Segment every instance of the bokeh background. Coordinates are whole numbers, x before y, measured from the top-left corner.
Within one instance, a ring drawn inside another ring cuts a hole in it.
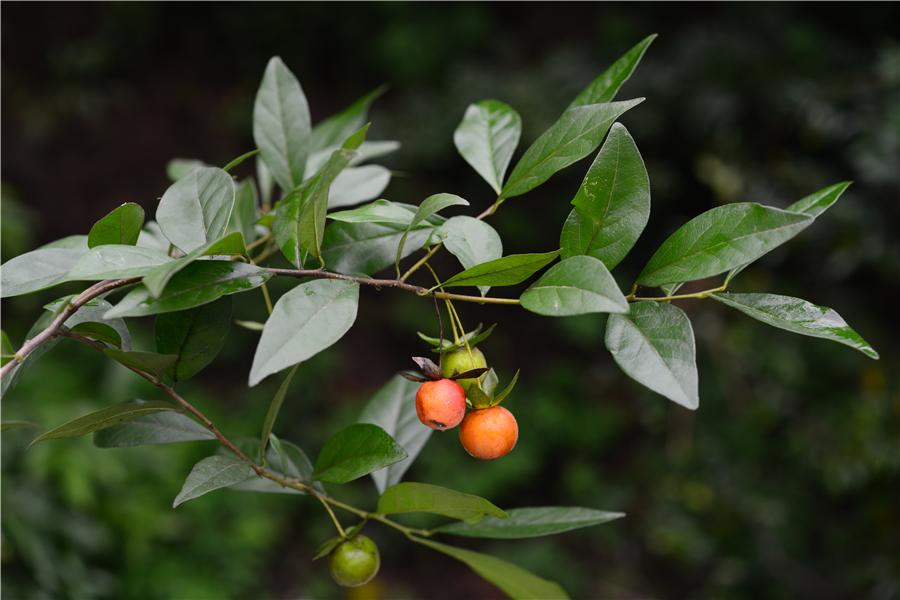
[[[683,302],[697,332],[702,406],[692,413],[640,387],[618,371],[602,344],[603,318],[544,319],[523,311],[462,307],[465,322],[501,323],[483,349],[505,379],[519,366],[524,371],[511,403],[523,432],[517,450],[496,464],[471,461],[451,434],[435,436],[407,477],[487,496],[501,506],[580,505],[627,512],[627,519],[561,536],[516,542],[460,541],[559,580],[577,598],[900,598],[900,399],[897,295],[900,291],[900,20],[896,4],[369,4],[3,3],[2,35],[2,260],[62,236],[82,232],[114,206],[132,200],[152,212],[166,186],[165,163],[176,155],[221,164],[251,148],[251,105],[267,58],[278,53],[299,77],[318,121],[381,83],[392,88],[372,109],[373,139],[399,139],[404,147],[386,163],[398,172],[384,197],[415,204],[432,192],[454,191],[480,210],[492,200],[489,189],[452,148],[452,132],[470,101],[496,96],[517,108],[524,119],[523,147],[553,121],[575,93],[625,50],[652,31],[661,34],[620,96],[649,98],[623,118],[643,152],[652,183],[653,215],[643,238],[615,275],[626,286],[658,243],[683,221],[720,203],[747,199],[782,206],[834,181],[856,181],[837,205],[801,236],[744,272],[734,289],[792,294],[836,308],[883,356],[878,363],[844,347],[775,330],[710,301]],[[192,464],[213,450],[206,444],[100,451],[88,439],[47,443],[25,451],[31,433],[9,431],[2,438],[2,589],[7,598],[340,598],[323,563],[309,561],[317,545],[330,534],[328,519],[311,500],[220,491],[172,511],[171,501]],[[432,306],[400,293],[364,291],[358,324],[340,343],[300,368],[275,431],[314,454],[330,434],[354,420],[368,397],[423,348],[414,331],[436,331]],[[27,419],[48,427],[116,401],[156,397],[155,390],[87,350],[63,343],[39,361],[3,403],[3,419]],[[500,593],[456,562],[370,526],[382,550],[383,572],[372,586],[346,595],[352,598],[495,598]],[[230,436],[255,435],[278,381],[244,387],[257,334],[237,328],[216,364],[182,387]],[[493,221],[508,252],[553,250],[572,197],[587,167],[585,160],[503,209]],[[3,328],[19,343],[45,302],[67,291],[3,300]],[[334,490],[342,499],[371,504],[375,490],[366,480]],[[263,319],[260,296],[245,293],[235,306],[242,319]],[[135,341],[151,346],[151,321],[134,327]]]

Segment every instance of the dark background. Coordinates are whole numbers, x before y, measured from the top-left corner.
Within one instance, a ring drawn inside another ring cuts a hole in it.
[[[385,162],[399,173],[383,196],[413,204],[438,190],[461,194],[479,211],[493,199],[488,188],[455,153],[451,135],[469,102],[492,96],[514,105],[524,120],[522,151],[595,75],[647,33],[661,34],[619,97],[646,96],[648,100],[623,118],[648,164],[654,212],[640,243],[615,274],[626,287],[653,250],[678,224],[720,203],[747,199],[781,207],[830,183],[852,178],[854,186],[815,226],[741,275],[733,289],[790,294],[835,308],[882,353],[879,363],[838,345],[777,331],[709,301],[684,302],[697,334],[702,407],[694,414],[638,386],[618,371],[602,345],[603,318],[543,319],[522,311],[464,307],[466,324],[501,322],[483,349],[505,380],[520,366],[524,373],[509,405],[520,421],[520,445],[503,461],[477,464],[462,453],[453,433],[435,436],[407,477],[487,496],[501,506],[580,505],[627,512],[627,519],[562,536],[517,542],[464,541],[460,544],[501,555],[563,584],[575,598],[900,598],[900,351],[894,314],[900,279],[900,15],[895,4],[365,4],[4,3],[2,18],[2,260],[68,234],[80,233],[122,201],[139,202],[152,215],[172,157],[198,158],[219,165],[252,148],[250,111],[267,58],[278,53],[301,80],[317,122],[383,82],[392,87],[372,110],[372,139],[398,139],[404,148]],[[213,450],[204,444],[112,451],[94,449],[88,440],[51,442],[26,451],[29,433],[4,434],[2,586],[8,598],[340,598],[324,564],[309,562],[317,545],[330,534],[327,518],[311,500],[220,491],[172,511],[170,505],[192,463]],[[364,291],[358,325],[338,344],[299,370],[275,431],[314,454],[329,434],[354,420],[367,398],[422,348],[414,332],[436,330],[430,305],[397,293]],[[116,401],[155,397],[156,391],[87,351],[61,344],[25,375],[3,406],[3,419],[24,418],[48,427]],[[384,563],[377,582],[347,597],[492,598],[500,594],[461,565],[372,526]],[[229,435],[254,435],[278,381],[244,388],[256,334],[237,328],[218,362],[183,388]],[[508,202],[493,220],[508,252],[552,250],[587,163],[582,161],[523,198]],[[44,304],[67,289],[3,301],[3,328],[19,343]],[[365,480],[333,491],[344,499],[371,504],[375,491]],[[235,306],[240,319],[263,319],[260,296],[246,293]],[[133,327],[137,343],[152,344],[150,322]]]

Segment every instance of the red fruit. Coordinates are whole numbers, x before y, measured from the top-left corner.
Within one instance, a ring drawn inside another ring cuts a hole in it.
[[[444,430],[455,427],[464,419],[466,406],[465,393],[460,385],[451,379],[423,382],[416,395],[416,409],[420,421],[428,427],[439,430]]]
[[[498,406],[488,408],[472,410],[464,419],[460,428],[460,441],[467,452],[473,457],[484,460],[492,460],[506,455],[515,447],[518,437],[518,427],[515,417],[506,408]]]

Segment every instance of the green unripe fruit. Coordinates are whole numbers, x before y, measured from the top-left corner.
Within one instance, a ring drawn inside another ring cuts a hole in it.
[[[329,563],[332,576],[336,583],[345,587],[355,587],[363,585],[371,580],[378,572],[380,565],[379,553],[376,544],[368,537],[361,534],[352,539],[342,542],[331,553]]]
[[[444,354],[442,358],[442,373],[445,377],[449,377],[453,375],[454,371],[461,373],[475,369],[484,368],[488,367],[486,360],[480,349],[474,347],[470,350],[464,347],[463,348]],[[456,380],[467,394],[471,386],[477,384],[477,378],[457,379]]]

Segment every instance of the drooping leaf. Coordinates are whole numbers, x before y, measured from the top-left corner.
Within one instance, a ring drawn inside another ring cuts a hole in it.
[[[351,281],[317,279],[297,286],[280,298],[267,322],[257,347],[250,373],[249,385],[254,386],[267,376],[304,361],[338,341],[350,329],[356,318],[360,285]]]
[[[235,456],[227,455],[212,455],[195,464],[185,481],[181,490],[173,502],[173,508],[183,503],[219,489],[231,486],[255,477],[255,473],[249,465]]]
[[[571,212],[563,228],[560,240],[561,254],[563,259],[582,254],[592,256],[602,261],[610,271],[614,269],[633,247],[647,223],[650,212],[650,182],[641,156],[633,140],[624,126],[616,122],[612,127],[607,138],[585,177],[572,203],[575,207]]]
[[[372,102],[382,95],[387,90],[386,86],[379,87],[360,98],[343,110],[319,123],[312,129],[310,139],[310,154],[340,144],[350,135],[365,124],[369,108]],[[309,169],[310,173],[319,168]]]
[[[235,256],[244,254],[246,250],[242,233],[233,232],[218,240],[211,242],[199,247],[182,257],[165,263],[149,271],[144,277],[142,282],[153,297],[158,298],[162,293],[168,283],[174,275],[202,256]]]
[[[467,537],[502,539],[516,539],[536,537],[555,534],[608,522],[625,516],[624,513],[602,511],[588,508],[574,507],[551,506],[547,507],[521,508],[507,510],[507,518],[498,518],[489,516],[475,523],[456,522],[436,528],[437,532]]]
[[[230,329],[232,309],[232,299],[227,296],[214,302],[188,310],[161,314],[156,318],[155,329],[156,344],[158,352],[177,356],[170,372],[174,381],[182,381],[190,378],[211,363],[222,349]]]
[[[333,435],[324,445],[315,463],[315,478],[326,483],[346,483],[407,458],[407,452],[388,434],[376,425],[358,423],[350,426]]]
[[[156,401],[144,402],[136,401],[113,405],[75,419],[44,433],[33,440],[32,445],[45,440],[82,436],[92,432],[153,413],[178,410],[176,406],[168,402]]]
[[[812,221],[812,217],[754,203],[734,203],[711,209],[689,221],[671,235],[657,250],[638,277],[638,283],[647,286],[660,286],[666,284],[697,280],[717,275],[756,259],[792,238]]]
[[[466,564],[479,575],[499,588],[513,600],[565,600],[569,598],[565,591],[556,583],[539,577],[513,564],[493,556],[455,547],[414,536],[411,540],[448,555]]]
[[[630,77],[636,68],[647,49],[657,36],[657,34],[651,34],[639,42],[602,73],[577,96],[570,105],[569,108],[597,103],[606,102],[613,100],[621,87]]]
[[[558,251],[545,253],[523,254],[511,255],[477,265],[453,276],[443,283],[442,287],[475,286],[485,285],[490,286],[509,286],[519,284],[551,262],[559,255]]]
[[[528,310],[546,316],[567,316],[592,313],[627,313],[629,309],[627,301],[614,279],[602,261],[590,256],[572,256],[553,266],[523,293],[520,298],[522,306]]]
[[[221,169],[213,167],[203,167],[192,171],[169,187],[161,198],[156,214],[156,219],[163,233],[169,241],[184,252],[189,252],[209,242],[219,239],[225,234],[235,202],[235,185],[230,175]]]
[[[165,289],[157,298],[152,297],[148,289],[142,286],[133,289],[114,307],[105,314],[107,318],[122,317],[145,316],[188,309],[211,302],[223,296],[246,291],[260,286],[271,277],[270,272],[255,266],[238,262],[210,260],[192,262],[172,277]]]
[[[226,231],[240,233],[245,243],[252,243],[256,238],[255,224],[257,220],[257,213],[258,201],[256,189],[252,178],[240,182],[236,190],[235,205]]]
[[[547,180],[555,173],[585,157],[596,149],[611,126],[622,114],[641,103],[643,98],[626,101],[592,104],[570,108],[532,144],[517,163],[501,193],[501,197],[508,198],[524,194]]]
[[[359,418],[359,422],[377,425],[394,438],[407,454],[407,458],[394,463],[387,467],[370,473],[379,493],[383,493],[387,487],[400,482],[404,474],[424,447],[433,430],[420,424],[415,408],[415,397],[419,384],[409,381],[396,374],[380,389],[375,394],[367,404]]]
[[[101,448],[132,447],[136,446],[165,444],[196,441],[214,440],[215,436],[206,428],[189,417],[181,413],[172,411],[164,411],[145,415],[123,423],[111,426],[95,432],[93,438],[94,445]]]
[[[86,244],[82,248],[41,248],[15,257],[9,260],[0,267],[0,297],[4,298],[26,294],[48,288],[65,281],[68,273],[88,250]]]
[[[495,100],[483,100],[469,106],[454,134],[454,144],[461,155],[498,194],[501,190],[506,170],[520,138],[522,126],[520,117],[517,112],[505,103]]]
[[[406,226],[412,222],[414,213],[405,206],[384,199],[380,199],[353,209],[328,213],[328,219],[348,223],[375,223],[401,225]]]
[[[266,451],[270,436],[291,382],[298,367],[296,364],[288,373],[283,380],[271,402],[263,423],[261,435],[261,454]]]
[[[140,205],[133,203],[125,203],[113,210],[92,226],[88,236],[88,246],[92,248],[107,244],[134,245],[137,241],[144,222],[144,210]]]
[[[298,480],[314,487],[320,492],[324,492],[322,485],[313,481],[313,466],[306,454],[300,447],[288,441],[279,439],[271,433],[266,451],[266,463],[269,470],[280,474],[287,478]],[[277,482],[269,479],[255,477],[231,486],[232,490],[262,493],[274,493],[296,495],[305,493],[292,487],[283,486]],[[256,439],[236,440],[242,450],[249,456],[258,456],[260,452],[260,440]],[[220,453],[226,454],[223,448]]]
[[[482,220],[467,216],[456,216],[447,220],[436,232],[437,237],[442,241],[447,250],[457,258],[464,269],[469,269],[483,263],[498,259],[502,256],[502,241],[495,229]],[[486,295],[491,287],[488,286],[478,286],[482,296]]]
[[[277,55],[269,61],[256,97],[253,114],[253,136],[261,157],[272,177],[286,193],[303,182],[306,162],[311,139],[311,127],[309,110],[306,98],[298,80]]]
[[[329,224],[326,228],[323,244],[323,255],[328,269],[341,273],[373,275],[394,263],[399,242],[405,233],[405,226],[370,223],[347,223],[336,222]],[[403,258],[422,247],[430,238],[433,232],[433,226],[427,221],[409,233],[404,247]]]
[[[378,501],[377,512],[383,514],[392,514],[422,512],[440,515],[472,523],[477,522],[489,515],[502,519],[506,519],[507,513],[484,498],[439,486],[422,483],[407,482],[397,484],[386,489]]]
[[[763,323],[798,334],[830,340],[853,348],[874,359],[878,359],[879,355],[837,312],[830,308],[816,305],[802,299],[780,295],[764,293],[722,293],[712,295],[713,298]]]
[[[143,371],[152,375],[159,379],[165,378],[175,364],[178,357],[173,354],[163,354],[151,352],[131,351],[126,351],[115,348],[106,348],[102,351],[109,357],[125,366]]]
[[[610,314],[607,324],[605,342],[615,361],[626,374],[648,388],[692,410],[698,408],[698,378],[696,365],[694,336],[690,321],[685,313],[674,305],[649,301],[633,303],[627,315]]]
[[[127,245],[102,245],[89,250],[73,265],[65,279],[73,281],[98,281],[108,279],[136,277],[144,276],[155,268],[173,261],[166,253],[160,250]]]

